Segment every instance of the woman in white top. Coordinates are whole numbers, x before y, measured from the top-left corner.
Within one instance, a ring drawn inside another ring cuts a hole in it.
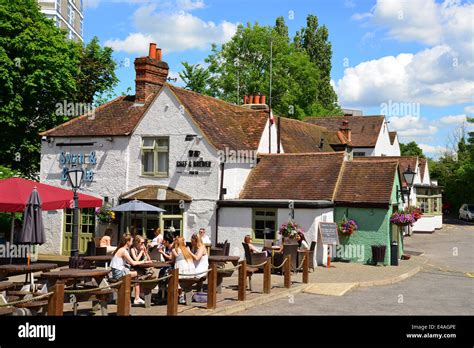
[[[208,274],[203,272],[208,271],[209,265],[207,251],[206,247],[202,241],[201,237],[197,234],[193,234],[191,238],[192,250],[192,256],[194,260],[195,270],[197,279],[198,278],[204,277]]]
[[[299,232],[296,236],[296,241],[297,239],[298,245],[299,245],[298,250],[303,251],[309,250],[309,247],[307,242],[303,233]]]
[[[186,247],[186,243],[183,237],[177,237],[174,242],[174,247],[172,250],[172,257],[174,261],[174,268],[179,270],[179,279],[194,278],[195,276],[195,269],[194,262],[191,251]],[[178,287],[179,295],[179,300],[178,300],[180,304],[185,304],[184,294],[182,294],[182,290],[180,286]]]
[[[144,261],[137,261],[133,260],[128,251],[132,244],[133,243],[131,235],[124,235],[121,240],[118,247],[114,253],[110,264],[112,273],[112,278],[117,279],[122,278],[125,274],[130,274],[132,278],[137,278],[137,271],[130,271],[129,265],[136,266],[136,265],[144,263]],[[134,304],[144,304],[144,301],[139,297],[140,293],[139,291],[135,291],[135,295]]]

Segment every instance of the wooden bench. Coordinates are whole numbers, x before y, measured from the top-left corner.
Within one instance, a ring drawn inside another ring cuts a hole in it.
[[[46,299],[44,300],[37,300],[32,302],[28,302],[15,305],[16,308],[21,309],[26,309],[30,311],[32,315],[36,315],[41,309],[43,315],[46,314],[48,305],[48,300]]]
[[[116,291],[113,287],[109,289],[105,289],[95,290],[90,292],[73,294],[66,294],[69,296],[65,296],[65,302],[70,302],[71,295],[74,295],[75,300],[73,303],[73,309],[74,315],[77,315],[78,303],[81,302],[85,302],[92,301],[92,311],[96,311],[100,308],[102,316],[108,316],[107,307],[109,300]],[[82,288],[79,290],[83,290]]]
[[[13,307],[0,307],[0,316],[10,315],[15,312],[16,309]]]

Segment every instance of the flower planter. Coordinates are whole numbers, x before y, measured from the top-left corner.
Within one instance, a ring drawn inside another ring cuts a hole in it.
[[[380,262],[382,263],[385,261],[386,247],[385,245],[372,245],[372,260],[374,264],[375,265],[376,265]]]

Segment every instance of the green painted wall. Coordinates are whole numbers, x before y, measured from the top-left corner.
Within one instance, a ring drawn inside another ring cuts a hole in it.
[[[363,251],[363,257],[360,259],[356,257],[343,257],[343,259],[348,259],[354,262],[368,263],[372,261],[372,254],[371,245],[386,245],[385,261],[384,265],[390,265],[390,246],[392,238],[396,238],[399,245],[399,255],[403,254],[403,244],[400,230],[395,226],[391,226],[390,221],[390,217],[393,211],[393,207],[398,205],[398,196],[397,191],[399,188],[399,180],[397,171],[392,190],[391,205],[389,209],[354,207],[336,207],[334,214],[335,222],[339,223],[345,217],[349,219],[353,219],[358,223],[359,228],[353,235],[348,237],[339,235],[341,246],[353,245],[352,249]]]

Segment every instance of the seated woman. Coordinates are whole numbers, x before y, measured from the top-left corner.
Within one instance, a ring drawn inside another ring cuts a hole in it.
[[[158,247],[163,243],[163,235],[161,234],[161,230],[159,227],[154,230],[154,236],[155,236],[152,241],[149,245],[149,248]]]
[[[296,236],[296,239],[298,243],[298,250],[302,251],[309,250],[309,246],[307,242],[303,233],[299,232]]]
[[[202,241],[201,236],[197,234],[193,234],[191,238],[192,250],[192,256],[194,260],[195,269],[196,275],[197,273],[197,278],[205,277],[208,273],[203,273],[208,270],[209,266],[207,251],[206,247]]]
[[[113,254],[113,253],[117,248],[118,247],[111,246],[111,236],[113,232],[114,231],[110,228],[107,228],[104,233],[104,235],[100,238],[99,243],[99,247],[106,247],[107,249],[107,254]]]
[[[172,255],[172,251],[174,247],[174,243],[173,238],[171,235],[166,235],[163,240],[162,246],[158,248],[159,252],[163,257],[165,262],[168,261],[172,261],[173,259]]]
[[[195,276],[195,271],[194,260],[190,251],[186,246],[186,243],[183,237],[177,237],[174,243],[174,247],[172,251],[172,256],[175,262],[174,264],[174,268],[179,270],[179,279],[194,278]],[[182,290],[179,286],[179,304],[185,304],[184,293],[183,295]]]
[[[250,235],[246,235],[244,238],[244,243],[246,243],[249,247],[250,252],[253,253],[265,253],[268,255],[266,256],[271,256],[271,251],[267,250],[264,251],[260,250],[253,245],[252,242],[252,238]]]
[[[117,279],[121,279],[125,274],[130,274],[132,278],[137,278],[137,271],[130,271],[130,265],[135,266],[139,264],[144,263],[144,261],[135,261],[130,255],[128,250],[132,245],[133,242],[131,236],[125,234],[121,239],[121,240],[117,248],[113,254],[113,257],[110,264],[112,274],[112,278]],[[145,302],[139,297],[140,293],[139,292],[135,292],[134,304],[144,304]]]

